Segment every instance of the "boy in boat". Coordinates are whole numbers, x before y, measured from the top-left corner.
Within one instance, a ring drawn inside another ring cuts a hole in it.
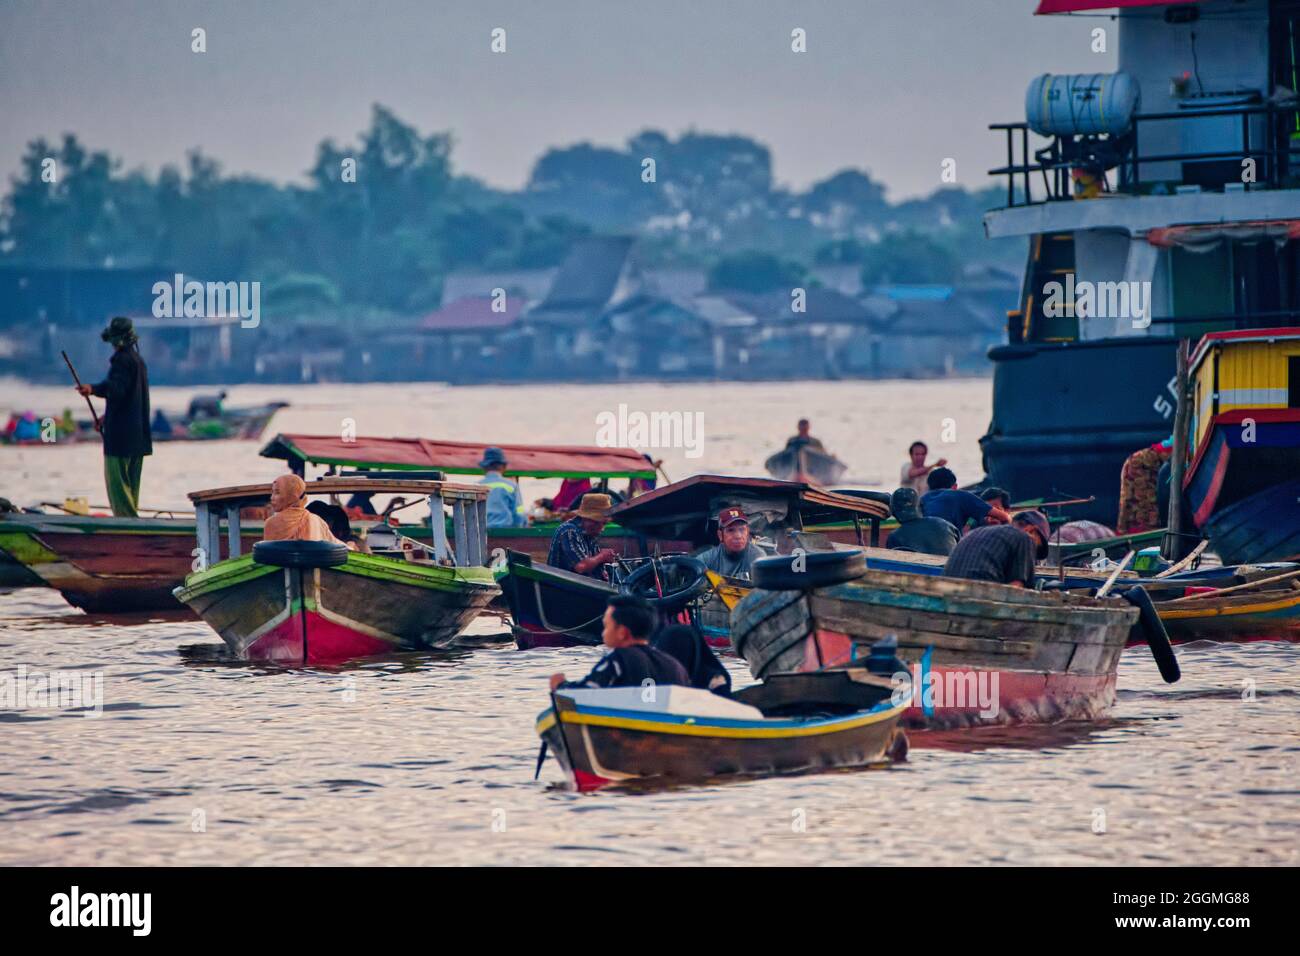
[[[504,477],[504,472],[508,464],[503,450],[495,445],[486,448],[478,467],[485,469],[485,474],[479,483],[490,487],[487,502],[487,524],[489,528],[514,527],[526,527],[527,521],[521,491],[516,483]]]
[[[918,440],[912,443],[909,449],[909,460],[903,464],[900,473],[900,487],[913,489],[918,497],[923,495],[928,491],[927,478],[932,471],[947,465],[947,459],[941,458],[932,465],[926,465],[925,460],[928,455],[928,446],[923,442]]]
[[[887,543],[888,548],[944,556],[951,554],[959,539],[957,529],[947,520],[934,517],[923,517],[919,514],[917,493],[910,487],[900,487],[891,494],[891,510],[900,527],[890,533]]]
[[[264,541],[297,540],[339,542],[323,519],[306,508],[306,484],[302,478],[293,474],[286,474],[276,478],[271,487],[270,506],[273,513],[266,521],[264,527]]]
[[[649,640],[656,623],[656,615],[642,599],[628,595],[617,595],[610,598],[604,615],[602,641],[609,650],[586,677],[579,681],[567,681],[563,673],[554,673],[550,679],[551,691],[562,688],[597,688],[669,685],[691,686],[690,676],[676,658],[650,645]]]
[[[749,521],[743,510],[737,507],[726,507],[719,512],[717,536],[720,543],[701,552],[697,556],[709,570],[726,577],[750,580],[753,562],[765,556],[764,552],[752,542]]]
[[[955,546],[944,568],[943,576],[1006,584],[1017,587],[1032,587],[1035,579],[1035,558],[1040,560],[1047,555],[1050,526],[1045,516],[1036,509],[1018,512],[1009,525],[986,526],[972,530]]]
[[[961,532],[965,530],[968,522],[973,522],[977,525],[1010,523],[1011,516],[1006,510],[996,507],[970,492],[958,489],[955,473],[946,467],[936,467],[928,476],[927,483],[930,490],[921,498],[921,510],[924,516],[941,518],[949,522]]]
[[[550,566],[607,581],[605,566],[618,558],[617,552],[611,548],[599,548],[598,539],[607,522],[612,503],[610,495],[598,493],[585,494],[574,516],[560,525],[553,536],[547,560]]]
[[[130,318],[118,316],[113,318],[100,337],[114,347],[108,377],[97,385],[77,385],[77,391],[84,396],[94,395],[106,399],[102,428],[105,483],[111,509],[116,517],[137,517],[143,458],[152,454],[151,421],[147,368],[137,348],[138,339]]]

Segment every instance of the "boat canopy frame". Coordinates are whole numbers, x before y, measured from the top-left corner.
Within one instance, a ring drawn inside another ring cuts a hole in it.
[[[305,496],[321,496],[358,493],[375,494],[415,494],[427,498],[430,510],[434,557],[439,562],[451,561],[460,568],[487,565],[487,498],[490,490],[485,486],[457,484],[440,481],[386,478],[352,478],[328,477],[306,482]],[[188,496],[196,508],[196,534],[199,553],[210,567],[219,561],[239,557],[241,553],[241,508],[265,505],[270,500],[271,484],[262,484],[227,487],[191,492]],[[444,504],[452,509],[453,539],[448,541],[445,521],[436,519],[444,514]],[[222,520],[226,525],[226,555],[221,557]]]
[[[656,466],[641,453],[629,448],[586,446],[558,446],[458,442],[417,438],[384,438],[360,437],[351,442],[333,436],[280,433],[258,452],[263,457],[285,460],[296,473],[302,475],[306,464],[376,469],[382,471],[435,471],[459,475],[484,475],[487,471],[477,464],[487,446],[501,448],[510,466],[503,471],[507,477],[568,478],[602,480],[621,478],[654,479],[657,474]]]

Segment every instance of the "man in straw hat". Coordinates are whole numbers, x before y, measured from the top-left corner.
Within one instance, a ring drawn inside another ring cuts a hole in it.
[[[547,562],[554,567],[603,580],[607,579],[605,565],[615,560],[618,555],[612,548],[599,548],[598,538],[607,523],[612,503],[609,494],[589,493],[584,495],[574,516],[560,525],[553,536]]]
[[[81,395],[105,398],[106,404],[102,425],[105,482],[111,510],[117,517],[137,517],[143,457],[152,454],[150,403],[147,369],[137,347],[138,340],[131,319],[119,316],[113,318],[100,337],[114,347],[108,378],[97,384],[76,386]]]

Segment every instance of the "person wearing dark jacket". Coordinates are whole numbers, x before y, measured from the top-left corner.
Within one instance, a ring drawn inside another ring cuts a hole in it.
[[[603,622],[602,642],[609,650],[586,677],[579,681],[568,681],[563,673],[552,674],[550,681],[550,689],[571,688],[650,687],[661,685],[692,686],[690,678],[683,666],[674,656],[648,644],[656,622],[655,614],[644,600],[630,595],[617,595],[609,599]]]
[[[112,512],[116,517],[137,517],[143,458],[152,454],[150,402],[147,369],[137,347],[138,338],[128,317],[114,317],[100,337],[115,347],[107,379],[95,385],[81,385],[76,388],[83,395],[104,398],[106,402],[102,425],[105,482]]]
[[[921,516],[918,509],[918,497],[915,490],[909,487],[900,487],[891,494],[891,510],[900,526],[890,534],[887,542],[888,548],[914,552],[948,556],[960,538],[956,528],[951,522],[941,518]]]
[[[710,691],[725,697],[730,695],[731,683],[729,674],[697,629],[691,625],[674,624],[659,630],[651,640],[651,645],[675,658],[684,668],[690,679],[690,686]]]

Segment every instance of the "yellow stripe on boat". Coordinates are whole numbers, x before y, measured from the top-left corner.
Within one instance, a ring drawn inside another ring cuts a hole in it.
[[[868,713],[857,718],[840,722],[823,721],[805,726],[785,727],[727,727],[714,724],[676,723],[636,719],[610,715],[565,711],[561,717],[566,724],[583,724],[635,731],[693,736],[746,739],[770,739],[806,737],[855,729],[894,718],[908,707],[903,704],[883,711]]]
[[[1159,617],[1163,620],[1171,620],[1201,617],[1230,616],[1258,613],[1294,608],[1300,605],[1300,593],[1288,599],[1269,602],[1229,607],[1219,607],[1183,610],[1158,610]]]

